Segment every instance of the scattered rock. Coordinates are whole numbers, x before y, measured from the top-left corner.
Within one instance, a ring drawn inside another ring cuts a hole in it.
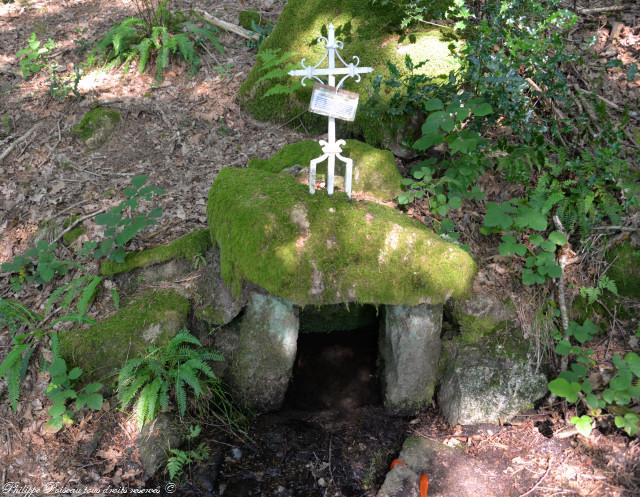
[[[466,343],[459,338],[445,343],[444,372],[438,395],[438,403],[441,411],[450,425],[460,424],[497,423],[507,421],[520,412],[533,406],[534,402],[547,394],[547,380],[544,374],[536,371],[529,356],[529,344],[518,330],[508,330],[484,338],[479,342],[474,344]]]
[[[230,325],[231,329],[224,332],[237,334],[237,347],[230,356],[227,377],[232,393],[240,404],[258,412],[274,410],[278,409],[284,400],[296,354],[299,322],[297,312],[292,304],[274,297],[253,292],[249,296],[248,304],[242,317]]]
[[[142,355],[149,346],[154,345],[159,346],[164,344],[180,330],[187,326],[190,307],[188,300],[175,292],[168,290],[145,293],[110,317],[91,326],[87,330],[78,329],[60,332],[60,350],[62,355],[69,364],[83,368],[83,381],[101,381],[106,384],[115,379],[115,374],[127,360]]]
[[[433,305],[423,304],[415,307],[397,306],[385,306],[380,335],[380,355],[382,363],[381,377],[383,386],[385,407],[398,414],[411,414],[430,404],[437,381],[438,364],[441,349],[440,334],[442,322],[442,305]]]
[[[72,128],[72,133],[85,143],[90,150],[94,150],[98,148],[108,141],[117,125],[121,121],[121,116],[119,112],[113,109],[98,106],[85,113],[80,122]]]
[[[452,448],[435,441],[416,436],[411,436],[405,440],[396,465],[388,473],[376,497],[420,497],[419,490],[420,478],[424,475],[429,481],[429,495],[441,497],[483,496],[509,495],[511,489],[505,487],[495,470],[479,463],[459,449]]]
[[[137,442],[141,462],[147,477],[151,477],[160,469],[164,466],[168,458],[169,449],[178,447],[185,441],[185,432],[181,427],[177,420],[166,414],[161,413],[154,421],[145,425],[138,435]]]
[[[512,328],[517,318],[513,304],[509,301],[504,301],[486,291],[474,291],[468,298],[451,300],[448,305],[454,322],[459,326],[461,338],[470,343],[474,343],[491,334],[501,329]]]

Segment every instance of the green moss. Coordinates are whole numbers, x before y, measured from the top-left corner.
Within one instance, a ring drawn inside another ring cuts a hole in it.
[[[96,107],[85,113],[79,123],[72,128],[72,133],[82,140],[85,144],[91,148],[97,148],[107,141],[112,132],[121,119],[121,115],[118,111],[104,107]]]
[[[62,238],[63,242],[66,246],[69,246],[76,240],[86,232],[86,230],[83,225],[79,225],[64,234]],[[62,227],[67,228],[73,224],[79,217],[78,215],[68,217],[64,222]]]
[[[108,260],[103,262],[100,269],[102,275],[111,276],[136,269],[141,268],[179,258],[190,261],[198,255],[204,254],[211,246],[211,241],[208,229],[198,229],[169,243],[141,251],[127,254],[124,263],[116,263]]]
[[[614,247],[607,255],[607,260],[612,263],[606,275],[616,282],[619,295],[631,298],[640,298],[640,249],[634,248],[630,242],[626,241]]]
[[[384,201],[391,201],[402,192],[401,182],[402,178],[398,170],[392,152],[378,149],[356,140],[347,140],[342,154],[354,160],[353,181],[352,192],[367,194],[374,198]],[[317,141],[305,140],[287,145],[269,159],[253,159],[249,161],[248,167],[270,172],[277,173],[296,165],[307,168],[310,161],[322,154],[320,146]],[[318,167],[317,173],[320,177],[326,175],[326,161]],[[344,175],[343,166],[339,165],[335,174]],[[300,179],[306,179],[306,174],[302,174]]]
[[[345,46],[341,53],[345,61],[350,62],[353,56],[360,57],[360,65],[374,67],[374,73],[362,76],[362,82],[347,81],[344,88],[360,93],[361,106],[366,106],[372,91],[372,82],[376,76],[389,76],[387,63],[394,63],[401,71],[405,70],[404,58],[409,54],[415,62],[426,55],[429,61],[422,69],[424,73],[434,76],[444,75],[456,67],[453,59],[448,53],[449,41],[443,39],[442,33],[435,28],[416,35],[417,42],[411,45],[408,39],[401,42],[395,31],[402,15],[401,10],[361,0],[289,0],[282,13],[273,31],[261,46],[260,50],[278,50],[292,53],[292,62],[296,64],[304,58],[307,64],[314,64],[323,56],[324,45],[315,41],[331,21],[336,28],[336,37],[344,42]],[[258,61],[240,90],[240,99],[243,106],[258,119],[285,122],[297,122],[298,115],[308,130],[317,131],[326,129],[326,119],[307,112],[312,83],[291,95],[279,95],[261,98],[268,88],[277,83],[273,80],[256,83],[263,74]],[[356,134],[365,136],[370,144],[379,144],[389,125],[367,116],[365,112],[359,112],[354,123],[350,125],[343,124]],[[278,82],[292,85],[293,78],[287,77]]]
[[[318,305],[347,302],[414,305],[425,302],[436,304],[444,301],[450,296],[462,296],[468,293],[476,268],[471,256],[455,244],[448,243],[416,221],[394,209],[368,202],[352,202],[342,193],[329,198],[323,190],[309,196],[306,186],[298,184],[291,176],[256,170],[228,168],[220,172],[209,193],[208,217],[212,238],[219,246],[222,278],[239,293],[243,280],[247,280],[299,305],[314,304]]]
[[[145,294],[120,310],[112,316],[91,326],[85,330],[73,330],[60,332],[60,352],[69,364],[83,368],[83,381],[101,380],[109,382],[128,359],[141,356],[149,345],[161,345],[167,342],[175,333],[186,325],[190,309],[189,301],[173,291],[158,291]]]
[[[262,26],[266,24],[263,20],[261,15],[259,11],[253,10],[244,10],[239,13],[239,25],[246,29],[251,30],[256,26]]]

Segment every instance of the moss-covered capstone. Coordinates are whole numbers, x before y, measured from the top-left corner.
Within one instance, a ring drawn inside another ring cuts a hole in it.
[[[418,70],[433,77],[447,74],[457,66],[448,49],[449,43],[439,29],[431,29],[403,39],[395,32],[401,21],[402,11],[387,5],[360,0],[289,0],[286,5],[273,31],[260,47],[260,51],[279,50],[279,54],[292,53],[291,62],[297,64],[304,58],[307,64],[313,64],[321,59],[325,46],[316,40],[331,22],[336,28],[336,38],[344,42],[344,49],[340,52],[346,62],[351,62],[352,56],[359,56],[361,66],[369,66],[375,69],[373,74],[364,75],[359,83],[347,81],[344,88],[360,93],[360,110],[351,128],[357,134],[362,134],[368,143],[375,144],[384,143],[392,123],[382,122],[367,112],[368,101],[373,91],[372,84],[376,76],[389,76],[387,63],[393,63],[402,71],[406,71],[404,59],[408,55],[416,62],[428,59],[427,63]],[[326,128],[326,119],[304,111],[308,108],[312,83],[290,95],[276,95],[262,98],[265,92],[276,83],[293,84],[293,79],[288,76],[279,81],[271,80],[257,82],[263,74],[259,57],[258,62],[240,89],[240,99],[243,106],[258,119],[290,123],[299,115],[307,129],[320,130]]]
[[[401,193],[402,189],[401,185],[402,177],[397,168],[393,154],[388,151],[378,149],[357,140],[347,140],[343,150],[343,155],[354,160],[352,192],[356,195],[360,195],[383,201],[391,201]],[[317,141],[311,140],[305,140],[287,145],[268,159],[251,159],[247,166],[274,173],[290,170],[294,166],[302,166],[301,170],[297,172],[296,177],[303,182],[308,181],[308,165],[311,160],[322,155],[321,147]],[[325,176],[327,168],[326,161],[317,168],[317,176]],[[344,175],[344,167],[341,163],[337,168],[336,174]],[[343,183],[336,182],[336,186],[340,188]]]
[[[270,173],[256,169],[226,168],[219,173],[209,193],[208,218],[212,238],[219,246],[222,278],[238,293],[246,280],[298,305],[321,305],[346,302],[413,305],[424,303],[439,304],[454,296],[462,297],[469,291],[475,272],[475,264],[471,256],[457,245],[447,242],[415,220],[394,209],[373,203],[349,201],[343,193],[330,197],[322,190],[311,196],[305,187],[288,175]]]
[[[101,274],[105,276],[112,276],[121,273],[127,272],[176,259],[182,259],[192,262],[193,258],[199,255],[204,255],[211,246],[210,232],[206,229],[198,229],[179,238],[169,243],[147,249],[137,252],[128,253],[123,263],[118,263],[107,260],[102,263],[100,269]]]
[[[120,113],[116,110],[98,106],[85,113],[79,123],[72,128],[72,133],[85,143],[89,149],[94,149],[99,148],[109,139],[115,128],[121,119]]]
[[[189,301],[173,291],[158,291],[145,294],[130,303],[112,316],[91,326],[87,330],[78,329],[60,332],[60,350],[62,355],[69,364],[82,368],[84,373],[82,378],[87,381],[98,380],[109,384],[120,367],[129,359],[141,356],[150,345],[163,345],[181,329],[187,326],[190,309]]]

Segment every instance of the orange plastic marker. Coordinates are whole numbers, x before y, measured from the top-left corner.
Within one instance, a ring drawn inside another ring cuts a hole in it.
[[[396,466],[405,464],[403,460],[398,458],[397,458],[393,460],[390,465],[390,469],[394,469]]]
[[[419,484],[419,493],[420,497],[428,497],[429,477],[424,473],[420,475]]]

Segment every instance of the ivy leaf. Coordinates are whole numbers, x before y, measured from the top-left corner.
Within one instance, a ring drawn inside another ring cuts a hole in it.
[[[570,321],[568,330],[571,335],[581,344],[585,343],[592,339],[598,332],[599,330],[596,324],[588,319],[584,321],[583,325],[580,325],[574,321]]]
[[[638,377],[640,377],[640,355],[634,352],[630,352],[625,355],[624,359],[627,364],[632,372]]]
[[[425,102],[423,107],[426,112],[430,112],[435,111],[442,110],[444,109],[444,105],[442,101],[438,98],[434,98],[430,99]]]
[[[555,350],[556,354],[560,355],[561,356],[566,356],[570,354],[572,348],[571,344],[568,340],[564,339],[563,339],[556,345]]]
[[[515,237],[511,235],[504,235],[502,238],[502,242],[499,247],[499,254],[502,256],[507,256],[516,255],[523,256],[526,252],[526,247],[522,244],[518,243]]]
[[[551,393],[559,397],[565,398],[572,403],[577,401],[579,392],[581,391],[581,387],[579,383],[574,382],[570,382],[563,378],[557,378],[548,383],[548,387]]]
[[[530,228],[537,231],[545,231],[547,228],[547,218],[538,210],[527,206],[523,206],[518,209],[517,215],[514,221],[516,227],[523,229],[526,228]]]
[[[592,418],[587,415],[583,415],[579,417],[574,415],[569,421],[576,426],[577,431],[581,434],[586,437],[590,436],[592,429]]]
[[[414,143],[413,148],[419,151],[423,151],[443,142],[443,137],[440,133],[436,132],[423,133],[425,134]]]
[[[545,280],[543,276],[540,275],[536,272],[528,268],[524,268],[522,274],[522,281],[526,286],[530,286],[536,284],[543,284]]]
[[[549,241],[550,241],[559,246],[563,246],[567,244],[568,241],[566,235],[558,231],[552,231],[549,235],[548,237]]]
[[[504,230],[509,229],[513,223],[513,219],[511,215],[514,211],[514,207],[508,202],[501,203],[487,202],[486,207],[486,212],[484,220],[484,225],[487,227],[491,227],[500,228]]]

